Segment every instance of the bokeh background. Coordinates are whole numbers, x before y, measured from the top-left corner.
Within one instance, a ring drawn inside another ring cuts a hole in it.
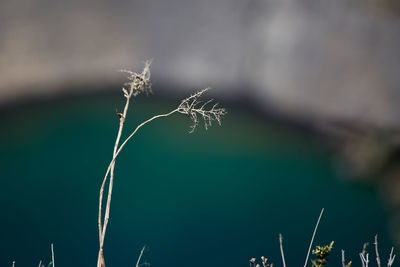
[[[213,90],[210,95],[229,111],[221,126],[189,134],[190,119],[178,115],[154,122],[142,129],[118,159],[110,222],[105,245],[105,256],[109,266],[134,265],[143,245],[148,245],[143,261],[155,266],[246,266],[251,257],[267,256],[275,265],[280,265],[278,234],[283,233],[287,265],[303,264],[313,229],[321,208],[326,208],[316,238],[316,245],[336,241],[329,265],[340,264],[340,250],[344,248],[348,259],[359,265],[358,255],[365,241],[372,245],[374,234],[379,235],[382,258],[385,262],[391,246],[400,247],[400,156],[399,152],[400,62],[400,4],[394,0],[313,1],[299,0],[217,0],[190,1],[176,0],[88,1],[4,0],[0,3],[0,202],[2,206],[0,225],[0,266],[10,266],[14,259],[18,266],[31,266],[50,259],[50,244],[54,242],[57,266],[87,266],[96,264],[98,243],[97,224],[98,191],[111,155],[118,124],[115,109],[122,110],[124,101],[120,87],[126,80],[120,69],[141,70],[146,59],[154,59],[151,70],[154,95],[135,98],[129,110],[125,135],[146,118],[175,108],[180,101],[196,90],[211,86]]]

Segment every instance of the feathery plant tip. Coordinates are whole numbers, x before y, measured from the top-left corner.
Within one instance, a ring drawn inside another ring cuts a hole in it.
[[[146,95],[151,94],[152,92],[152,86],[150,82],[150,66],[152,62],[153,61],[149,60],[145,62],[145,66],[142,72],[140,73],[133,72],[129,70],[123,69],[120,70],[120,72],[123,72],[128,74],[127,79],[130,81],[123,84],[128,87],[128,91],[126,88],[122,88],[123,93],[126,98],[139,95],[141,93],[146,93]]]
[[[199,116],[203,119],[205,128],[206,130],[211,126],[213,121],[217,121],[218,124],[221,125],[221,117],[227,114],[226,109],[218,107],[218,103],[215,103],[211,106],[213,99],[206,101],[199,100],[200,97],[206,92],[212,88],[208,87],[193,94],[187,98],[181,101],[181,103],[178,107],[177,111],[182,114],[188,115],[194,124],[189,128],[191,128],[190,133],[194,132],[195,129],[199,123]]]

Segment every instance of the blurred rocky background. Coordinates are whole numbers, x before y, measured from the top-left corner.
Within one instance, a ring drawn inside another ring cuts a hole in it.
[[[293,116],[311,119],[350,119],[379,126],[397,126],[399,122],[399,111],[400,55],[397,50],[400,44],[399,4],[393,0],[344,1],[267,0],[227,1],[140,0],[130,1],[55,1],[35,0],[13,1],[5,0],[0,2],[0,102],[5,103],[19,97],[58,93],[67,84],[101,84],[113,82],[122,76],[116,72],[122,68],[134,68],[147,58],[154,58],[153,76],[160,80],[165,80],[191,87],[224,85],[229,94],[247,95],[260,101],[260,105],[285,112]],[[88,86],[89,91],[97,88]]]
[[[116,71],[123,68],[138,69],[144,60],[153,58],[152,77],[157,90],[202,88],[208,86],[215,88],[215,93],[233,101],[245,99],[264,112],[305,127],[346,164],[339,164],[338,169],[351,173],[354,178],[362,177],[366,183],[376,183],[393,209],[393,232],[400,241],[400,149],[399,129],[400,121],[400,3],[395,0],[337,0],[333,1],[283,0],[205,0],[199,1],[167,0],[98,1],[2,0],[0,6],[0,109],[5,109],[14,103],[71,94],[86,93],[111,89],[107,85],[121,83],[122,75]],[[367,177],[379,177],[370,181]],[[171,85],[164,88],[162,84]]]

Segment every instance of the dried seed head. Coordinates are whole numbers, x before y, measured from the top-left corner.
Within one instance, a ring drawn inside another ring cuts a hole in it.
[[[129,70],[125,70],[125,69],[119,71],[129,74],[128,75],[127,79],[128,77],[129,82],[125,83],[124,85],[128,87],[128,91],[125,87],[122,90],[126,98],[130,98],[132,96],[136,96],[140,94],[141,93],[146,93],[146,96],[147,95],[153,92],[152,91],[150,80],[150,69],[151,61],[145,61],[145,66],[142,72],[140,73],[133,72]]]

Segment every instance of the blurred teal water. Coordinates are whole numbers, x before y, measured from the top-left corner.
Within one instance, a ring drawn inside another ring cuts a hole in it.
[[[280,264],[278,234],[283,233],[287,265],[303,264],[312,232],[321,208],[326,208],[316,239],[316,244],[326,244],[335,239],[330,267],[340,263],[340,249],[345,249],[349,258],[358,263],[358,253],[365,241],[371,242],[375,233],[379,234],[382,253],[388,250],[392,242],[387,230],[388,218],[377,193],[372,187],[348,182],[334,170],[329,154],[308,137],[288,128],[266,121],[245,109],[231,106],[222,127],[213,127],[207,132],[200,126],[194,134],[188,134],[190,120],[180,115],[158,120],[143,128],[121,154],[116,167],[116,176],[109,227],[105,247],[105,256],[109,266],[134,266],[141,247],[146,244],[150,247],[143,257],[154,266],[246,266],[250,257],[267,256],[276,266]],[[42,259],[48,262],[50,258],[50,244],[54,242],[57,266],[94,266],[97,258],[97,221],[98,191],[111,155],[118,124],[115,108],[122,109],[123,98],[117,96],[70,98],[44,103],[27,105],[1,115],[0,150],[1,173],[0,200],[2,207],[0,226],[0,266],[10,266],[14,259],[18,266],[34,266]],[[175,108],[177,101],[152,98],[137,98],[131,107],[126,125],[125,134],[146,118]]]

